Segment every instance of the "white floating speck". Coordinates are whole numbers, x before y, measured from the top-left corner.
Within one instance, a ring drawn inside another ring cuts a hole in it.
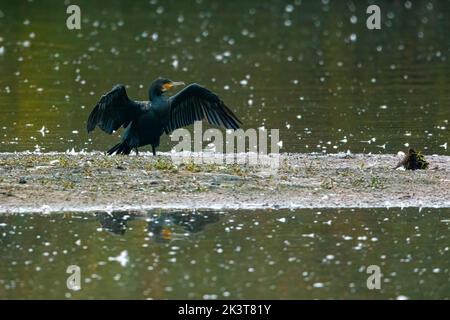
[[[108,260],[111,261],[115,261],[119,262],[122,267],[125,267],[128,263],[129,261],[128,254],[129,253],[125,250],[121,252],[119,256],[115,257],[108,257]]]
[[[289,4],[285,6],[285,11],[288,13],[290,13],[294,11],[294,6],[291,4]]]
[[[38,132],[41,133],[42,136],[45,137],[45,134],[47,131],[44,125]]]
[[[315,236],[315,234],[313,233],[309,234],[303,234],[302,237],[314,238]]]

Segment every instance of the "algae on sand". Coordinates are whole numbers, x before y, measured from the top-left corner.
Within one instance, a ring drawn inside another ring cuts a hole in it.
[[[429,160],[439,169],[423,171],[408,171],[392,170],[392,164],[397,158],[393,155],[374,155],[356,154],[351,157],[341,154],[320,155],[316,154],[282,154],[280,167],[275,171],[263,167],[241,164],[223,165],[186,162],[176,165],[168,154],[156,157],[146,154],[135,156],[106,156],[97,152],[74,154],[54,153],[42,154],[22,153],[0,154],[0,212],[51,211],[82,211],[129,208],[236,208],[302,208],[331,207],[428,207],[450,207],[450,174],[450,156],[429,156]],[[19,183],[22,177],[27,183]]]

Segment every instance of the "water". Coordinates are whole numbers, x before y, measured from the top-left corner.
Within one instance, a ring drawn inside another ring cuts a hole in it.
[[[100,96],[117,83],[126,83],[129,96],[139,100],[145,100],[148,84],[158,76],[202,84],[218,93],[243,121],[246,128],[279,128],[284,152],[358,152],[393,153],[411,146],[429,153],[448,154],[450,107],[449,60],[450,1],[409,2],[399,1],[377,1],[382,10],[382,31],[366,30],[366,9],[370,1],[280,1],[264,3],[258,0],[217,2],[203,1],[190,2],[146,0],[126,3],[119,1],[97,2],[89,1],[81,2],[82,31],[70,31],[65,27],[66,7],[62,1],[1,1],[0,7],[0,151],[64,151],[68,149],[105,150],[118,140],[99,131],[90,137],[85,132],[85,122],[91,109]],[[164,136],[160,151],[168,151],[174,145]]]
[[[268,211],[195,212],[132,212],[32,215],[3,215],[0,220],[0,299],[13,298],[166,298],[245,299],[352,298],[425,299],[450,297],[450,278],[449,239],[450,209],[383,209]],[[81,267],[81,291],[71,291],[66,288],[67,268],[70,264]],[[378,265],[383,273],[380,290],[369,290],[366,285],[368,276],[366,270],[369,265]]]

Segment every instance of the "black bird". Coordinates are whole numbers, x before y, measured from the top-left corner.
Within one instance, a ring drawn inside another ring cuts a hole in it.
[[[429,164],[425,159],[424,155],[419,151],[417,152],[413,149],[411,148],[405,156],[397,165],[394,169],[396,169],[402,166],[407,170],[423,170],[428,169]]]
[[[160,143],[160,136],[164,133],[168,134],[177,129],[205,119],[211,124],[228,129],[239,129],[241,122],[216,94],[197,84],[191,84],[176,94],[168,98],[163,93],[176,86],[185,84],[181,82],[175,82],[168,79],[157,78],[151,85],[149,89],[149,101],[134,101],[129,99],[124,85],[117,85],[109,92],[103,95],[92,111],[87,121],[87,129],[88,133],[94,130],[97,125],[105,132],[111,134],[122,126],[126,128],[123,135],[122,141],[106,152],[110,154],[129,154],[133,148],[138,154],[138,147],[151,144],[153,155],[156,155],[156,149]]]

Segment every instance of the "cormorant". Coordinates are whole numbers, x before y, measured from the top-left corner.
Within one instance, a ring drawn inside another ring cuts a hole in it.
[[[167,98],[164,93],[176,86],[185,84],[181,82],[175,82],[168,79],[158,78],[151,85],[148,93],[150,101],[134,101],[129,99],[124,85],[117,85],[109,92],[103,95],[92,111],[87,121],[87,129],[88,133],[94,130],[97,125],[105,132],[111,134],[122,126],[125,128],[122,141],[107,151],[108,154],[129,154],[133,148],[138,154],[138,147],[151,144],[153,155],[156,155],[156,149],[160,143],[160,136],[164,133],[168,134],[176,129],[193,124],[197,121],[205,119],[211,124],[228,129],[239,129],[241,122],[216,94],[197,84],[191,84],[176,94]]]

